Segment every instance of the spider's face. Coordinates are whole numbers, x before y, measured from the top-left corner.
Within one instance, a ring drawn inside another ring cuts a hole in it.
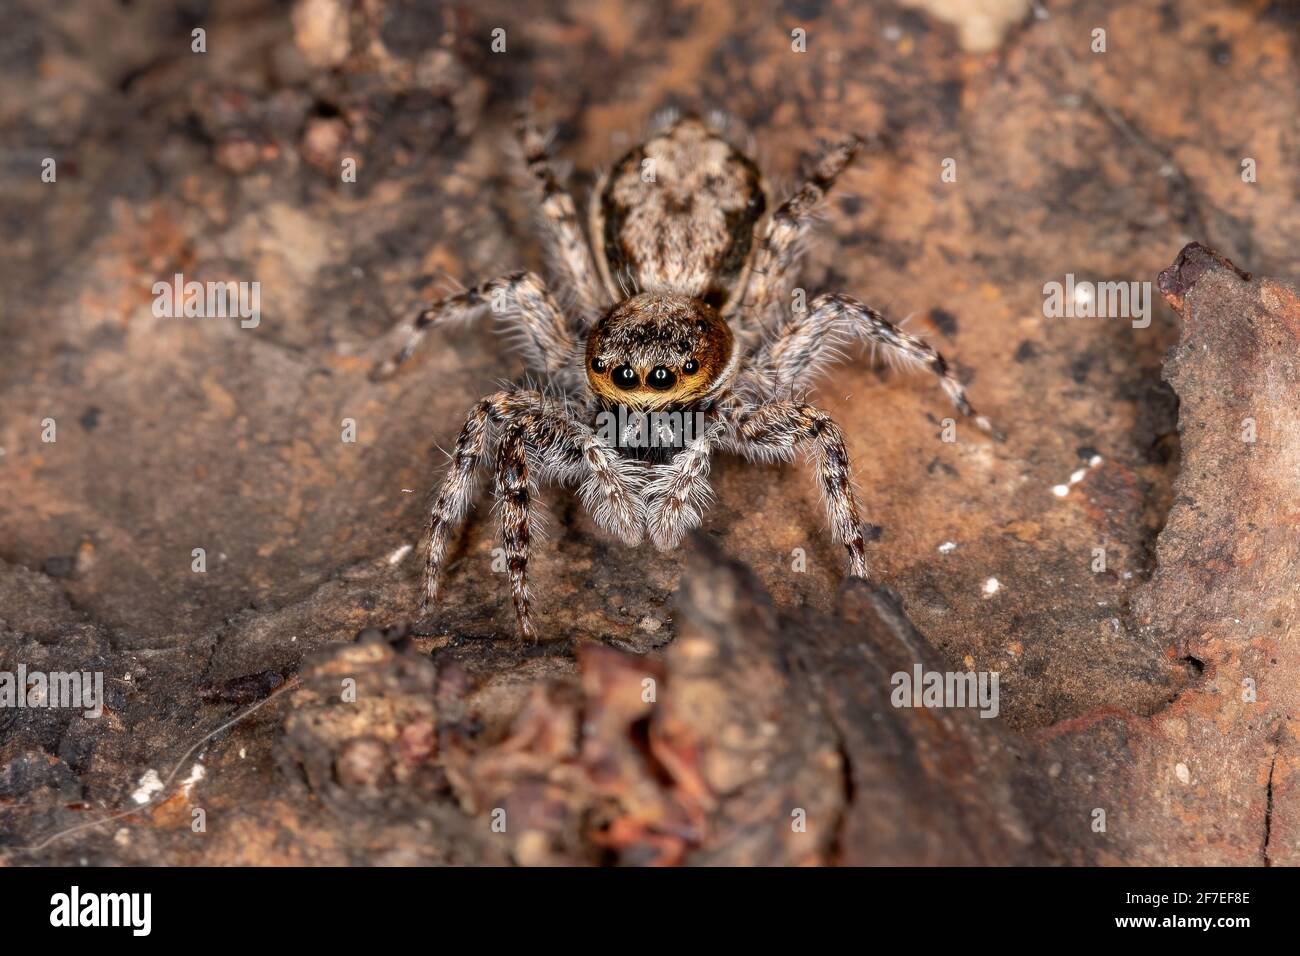
[[[737,357],[734,338],[727,324],[711,306],[689,296],[661,293],[641,293],[615,306],[594,328],[588,340],[585,359],[588,382],[593,392],[607,402],[647,411],[692,405],[708,398],[720,390],[736,372]]]

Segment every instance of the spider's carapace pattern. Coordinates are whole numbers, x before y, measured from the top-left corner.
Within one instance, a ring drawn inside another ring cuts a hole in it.
[[[859,138],[848,138],[824,152],[806,182],[773,209],[759,167],[735,144],[729,119],[670,115],[600,178],[590,202],[589,245],[572,198],[558,179],[543,136],[526,120],[518,128],[524,159],[540,190],[542,218],[555,286],[529,271],[494,278],[422,310],[398,353],[376,368],[375,378],[387,378],[412,356],[429,328],[493,313],[517,336],[532,373],[548,383],[544,389],[515,386],[483,398],[469,413],[430,513],[423,608],[436,598],[449,540],[471,507],[475,474],[489,456],[511,589],[521,636],[535,637],[527,579],[534,489],[538,483],[574,484],[596,523],[632,546],[647,538],[659,549],[672,549],[700,520],[710,497],[710,455],[719,450],[762,461],[790,459],[803,448],[815,462],[833,537],[848,550],[848,574],[867,576],[866,547],[842,431],[826,413],[799,397],[852,340],[866,342],[934,374],[956,408],[985,432],[993,429],[975,413],[944,358],[933,347],[897,328],[873,309],[845,294],[822,294],[800,310],[792,307],[794,281],[816,209],[860,147]],[[675,448],[646,450],[609,440],[596,423],[619,409],[623,412],[689,415],[704,424]]]

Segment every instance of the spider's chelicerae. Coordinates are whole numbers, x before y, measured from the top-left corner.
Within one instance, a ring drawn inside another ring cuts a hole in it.
[[[435,598],[449,540],[471,505],[475,472],[490,453],[505,555],[520,633],[531,638],[534,633],[527,579],[534,486],[540,482],[572,483],[597,524],[634,546],[647,537],[659,549],[671,549],[695,526],[710,498],[710,456],[716,449],[760,461],[787,459],[805,448],[815,462],[834,538],[848,550],[849,575],[867,575],[866,550],[842,431],[826,413],[799,397],[845,344],[858,339],[932,372],[957,409],[987,431],[941,354],[852,297],[836,293],[818,296],[801,309],[792,308],[792,285],[816,208],[860,147],[853,136],[825,151],[810,177],[769,215],[767,190],[757,165],[732,143],[729,120],[667,116],[599,180],[590,204],[590,248],[571,196],[562,185],[537,127],[522,121],[518,132],[528,168],[540,187],[542,216],[556,280],[553,288],[533,272],[514,272],[446,298],[420,313],[399,353],[376,368],[375,378],[387,377],[412,355],[429,328],[494,312],[520,340],[526,361],[548,383],[544,390],[515,386],[485,397],[470,411],[430,514],[424,608]]]

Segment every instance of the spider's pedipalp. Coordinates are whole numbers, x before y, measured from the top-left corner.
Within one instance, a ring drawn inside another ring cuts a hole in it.
[[[699,525],[705,508],[713,497],[708,481],[711,453],[727,432],[729,424],[723,417],[715,420],[683,450],[668,462],[655,468],[653,477],[646,485],[644,491],[647,535],[658,550],[670,550],[676,547],[685,534]]]
[[[607,446],[592,434],[583,439],[582,452],[588,473],[579,486],[579,495],[586,508],[598,525],[618,535],[625,544],[632,546],[639,544],[643,536],[644,522],[641,491],[645,478],[645,469],[638,461],[621,457],[617,451]]]

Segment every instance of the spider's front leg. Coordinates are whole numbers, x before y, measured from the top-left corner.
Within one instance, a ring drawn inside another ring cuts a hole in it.
[[[406,339],[396,354],[377,365],[370,375],[376,382],[392,376],[415,352],[431,327],[472,321],[490,310],[505,323],[507,329],[516,333],[526,360],[537,371],[563,379],[572,375],[572,368],[579,349],[575,336],[542,279],[534,273],[521,271],[486,281],[467,290],[444,299],[421,311],[412,324],[399,326],[392,334]]]
[[[527,567],[531,537],[531,501],[524,425],[512,424],[507,426],[499,442],[494,468],[495,489],[499,510],[502,541],[520,636],[528,641],[535,637],[531,616],[530,597],[527,584]]]
[[[977,427],[999,440],[1004,438],[984,416],[977,413],[968,399],[964,388],[952,372],[946,359],[928,343],[903,331],[887,320],[876,310],[847,295],[829,294],[815,298],[806,314],[793,313],[756,355],[749,380],[763,392],[769,393],[807,387],[827,365],[841,357],[839,347],[856,339],[882,348],[886,356],[931,371],[959,413],[970,418]]]
[[[530,513],[529,454],[541,467],[541,478],[580,482],[580,498],[598,524],[633,545],[640,541],[644,522],[639,494],[643,476],[638,463],[624,459],[563,406],[536,391],[516,390],[497,393],[478,402],[472,409],[456,443],[451,463],[430,513],[422,614],[437,600],[440,576],[450,538],[468,511],[472,498],[475,471],[485,456],[491,431],[502,429],[495,464],[495,489],[501,502],[503,536],[521,632],[532,633],[526,574],[530,538],[527,521]]]
[[[538,457],[544,470],[562,479],[577,472],[587,475],[579,492],[592,516],[604,527],[614,526],[627,543],[634,544],[640,541],[642,522],[640,511],[639,478],[633,462],[625,461],[577,422],[556,416],[528,413],[508,423],[498,445],[494,473],[502,540],[520,636],[527,640],[535,638],[527,573],[531,539],[531,494],[528,456],[530,451]]]
[[[866,548],[851,484],[851,467],[841,431],[828,414],[812,405],[799,402],[772,402],[738,413],[736,421],[735,450],[751,460],[769,461],[775,458],[790,459],[800,447],[810,447],[815,453],[820,484],[823,491],[833,539],[844,545],[849,555],[849,575],[866,578],[867,574]]]

